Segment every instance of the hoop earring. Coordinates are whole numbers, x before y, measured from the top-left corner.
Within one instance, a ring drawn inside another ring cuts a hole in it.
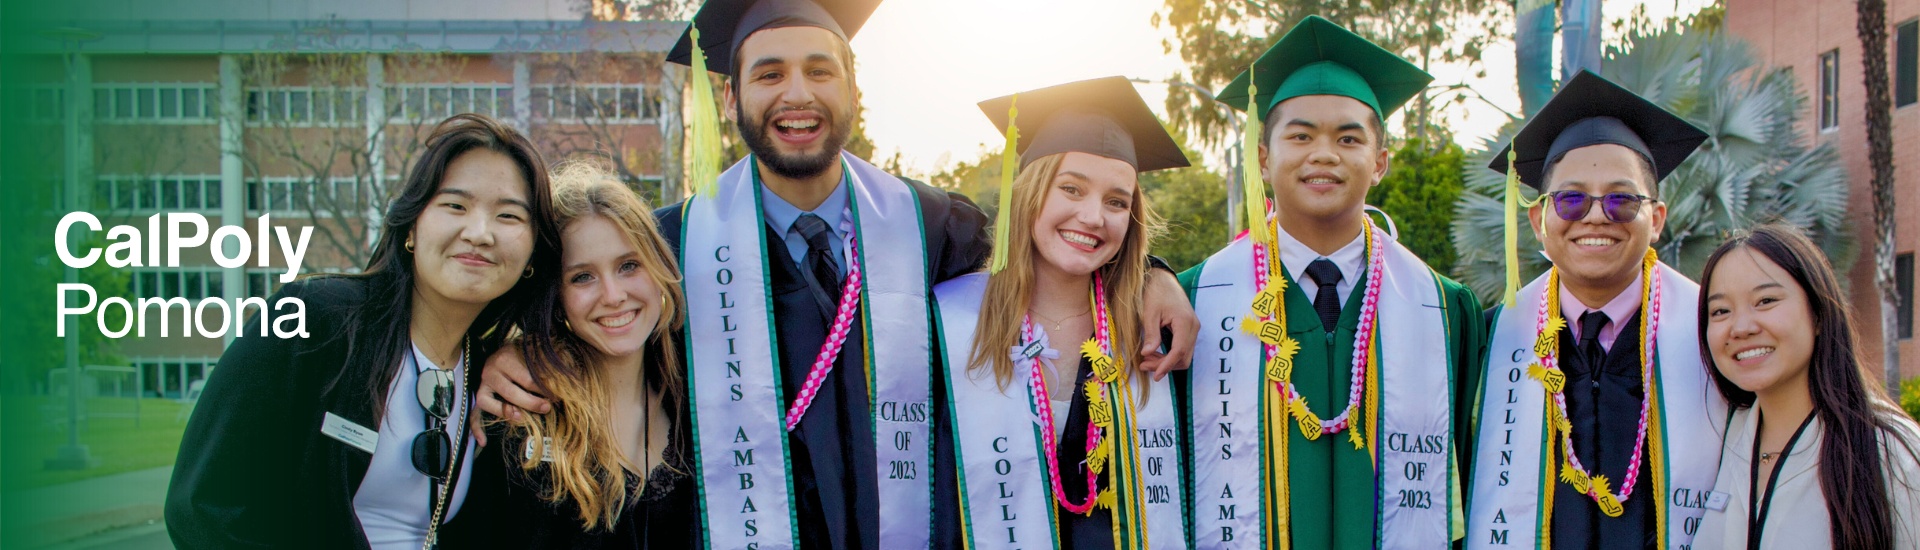
[[[532,266],[528,266],[523,274],[522,279],[529,279],[533,276],[534,270]]]
[[[412,237],[410,235],[404,243],[403,248],[409,253],[413,253],[415,249],[415,245]]]

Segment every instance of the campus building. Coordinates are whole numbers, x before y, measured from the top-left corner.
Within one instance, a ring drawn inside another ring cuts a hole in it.
[[[399,187],[434,125],[454,113],[475,112],[495,117],[527,133],[552,163],[580,155],[597,156],[649,199],[679,196],[680,93],[687,70],[664,64],[664,55],[685,27],[680,22],[624,20],[619,3],[602,0],[85,0],[48,5],[42,32],[7,37],[9,47],[32,52],[31,85],[10,87],[6,101],[25,108],[27,121],[58,129],[65,138],[63,210],[92,211],[105,226],[131,225],[145,230],[150,215],[193,211],[207,216],[209,233],[223,225],[241,225],[257,244],[256,218],[270,215],[272,225],[314,229],[301,273],[353,271],[369,257],[384,204]],[[89,369],[108,392],[113,380],[146,396],[180,397],[207,375],[230,338],[180,337],[182,312],[173,309],[169,338],[155,338],[160,323],[147,320],[148,337],[119,339],[120,364]],[[278,288],[287,260],[275,249],[267,266],[221,269],[204,247],[189,250],[178,266],[131,267],[123,296],[234,300],[268,296]],[[34,383],[35,388],[63,387],[63,370]]]
[[[1804,131],[1820,142],[1834,144],[1850,181],[1848,216],[1853,221],[1859,254],[1851,266],[1834,266],[1844,272],[1867,362],[1879,372],[1883,353],[1879,295],[1875,283],[1873,244],[1877,238],[1873,224],[1871,179],[1865,123],[1865,90],[1861,43],[1856,27],[1855,1],[1726,0],[1725,28],[1755,46],[1757,57],[1767,65],[1788,68],[1805,87],[1808,100]],[[1896,277],[1901,301],[1898,313],[1899,356],[1903,377],[1920,376],[1920,348],[1913,344],[1915,314],[1914,253],[1920,246],[1920,95],[1916,94],[1920,40],[1920,0],[1887,0],[1888,60],[1891,84],[1893,153],[1895,169]]]

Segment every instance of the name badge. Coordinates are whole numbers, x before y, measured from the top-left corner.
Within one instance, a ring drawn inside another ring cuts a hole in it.
[[[378,432],[367,428],[330,412],[324,414],[323,423],[320,430],[322,434],[364,451],[370,454],[374,453],[378,442]]]
[[[1706,502],[1707,508],[1714,511],[1724,511],[1730,500],[1729,494],[1724,492],[1709,492]]]
[[[551,437],[543,437],[542,445],[540,450],[541,462],[553,462],[553,453],[551,445]],[[524,450],[524,460],[532,460],[537,452],[532,441],[527,440]]]

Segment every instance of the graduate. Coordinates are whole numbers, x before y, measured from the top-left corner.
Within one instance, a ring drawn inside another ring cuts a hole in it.
[[[679,257],[688,307],[684,341],[704,541],[714,548],[923,548],[931,543],[933,423],[944,421],[932,356],[931,286],[981,267],[990,249],[986,218],[967,198],[896,177],[845,151],[859,107],[849,40],[877,6],[879,0],[724,0],[704,3],[668,60],[694,66],[694,197],[656,212],[661,230]],[[1184,365],[1197,325],[1172,273],[1157,269],[1144,296],[1145,327],[1174,326],[1173,351],[1143,362],[1138,369]],[[710,178],[700,174],[704,137],[718,138],[702,129],[703,69],[729,77],[720,99],[752,155]],[[488,365],[476,404],[491,414],[509,414],[501,401],[536,413],[551,405],[522,364]]]
[[[982,102],[981,107],[1009,138],[1004,171],[999,232],[1007,235],[1007,246],[996,252],[993,271],[967,275],[935,286],[942,366],[953,420],[939,436],[951,442],[934,462],[947,469],[958,463],[956,507],[942,508],[941,524],[958,532],[940,538],[966,548],[1187,548],[1182,509],[1177,423],[1170,379],[1151,380],[1136,369],[1141,324],[1136,320],[1153,217],[1136,179],[1141,172],[1189,166],[1187,158],[1125,77],[1114,76],[1059,85]]]
[[[1326,20],[1312,15],[1291,30],[1217,96],[1232,106],[1245,106],[1250,125],[1243,145],[1261,172],[1247,181],[1266,181],[1274,191],[1273,212],[1264,211],[1261,188],[1249,185],[1249,233],[1181,276],[1203,322],[1183,411],[1191,425],[1191,510],[1196,545],[1203,548],[1447,548],[1459,516],[1455,439],[1466,432],[1456,411],[1457,387],[1475,387],[1465,374],[1478,371],[1482,321],[1479,303],[1470,290],[1433,271],[1366,214],[1365,195],[1387,172],[1391,160],[1382,121],[1432,80],[1412,64]]]
[[[1698,285],[1660,261],[1650,245],[1658,240],[1667,214],[1656,183],[1674,171],[1708,136],[1655,104],[1584,70],[1566,83],[1496,158],[1491,167],[1508,175],[1509,214],[1516,213],[1521,182],[1541,191],[1540,200],[1527,210],[1529,222],[1554,267],[1515,293],[1518,276],[1511,226],[1508,238],[1509,288],[1504,305],[1493,310],[1470,500],[1468,547],[1583,549],[1686,548],[1694,538],[1714,484],[1728,403],[1710,382],[1701,358],[1697,324]]]

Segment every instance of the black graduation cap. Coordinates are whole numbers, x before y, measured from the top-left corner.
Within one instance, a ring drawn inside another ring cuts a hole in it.
[[[1546,167],[1574,149],[1601,144],[1616,144],[1637,152],[1654,167],[1656,180],[1664,179],[1708,137],[1704,131],[1657,105],[1589,71],[1583,70],[1566,83],[1490,163],[1490,168],[1505,174],[1508,170],[1508,151],[1517,151],[1512,165],[1522,182],[1544,191],[1543,173]]]
[[[877,7],[881,0],[711,0],[704,3],[694,17],[687,33],[683,34],[668,55],[668,62],[692,66],[692,28],[700,31],[700,46],[704,53],[708,71],[732,76],[735,72],[734,55],[741,42],[756,31],[771,28],[802,26],[819,27],[830,31],[844,39],[850,40]]]
[[[1023,168],[1032,160],[1062,152],[1084,152],[1127,162],[1140,172],[1190,166],[1182,150],[1137,92],[1129,79],[1118,75],[1057,85],[983,101],[978,105],[1002,133],[1007,130],[1009,106],[1017,109],[1017,120],[1011,122],[1023,129],[1016,146]]]

